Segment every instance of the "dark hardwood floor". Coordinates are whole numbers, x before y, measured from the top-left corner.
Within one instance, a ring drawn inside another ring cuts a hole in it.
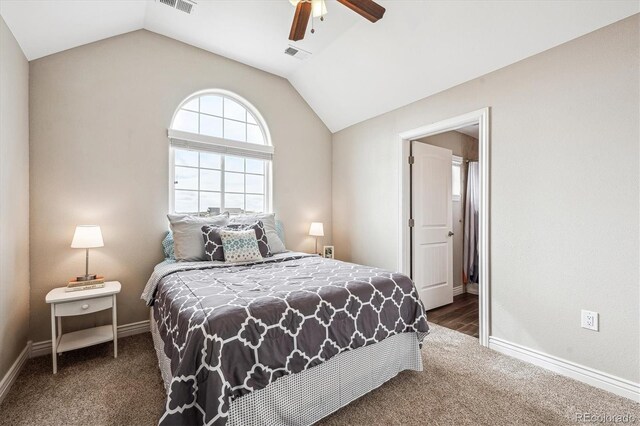
[[[479,322],[478,296],[468,293],[464,293],[454,297],[453,303],[427,311],[427,317],[428,321],[439,325],[477,338],[479,334],[478,320]]]

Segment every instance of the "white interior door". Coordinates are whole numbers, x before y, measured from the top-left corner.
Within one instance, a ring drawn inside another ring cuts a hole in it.
[[[427,310],[453,302],[453,258],[452,219],[452,151],[447,149],[418,142],[411,142],[412,155],[414,159],[411,170],[412,200],[412,276],[421,299]]]

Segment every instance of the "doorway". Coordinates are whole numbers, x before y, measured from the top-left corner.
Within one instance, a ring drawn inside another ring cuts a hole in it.
[[[477,223],[478,194],[479,122],[462,128],[411,141],[411,154],[415,160],[412,166],[412,216],[414,220],[412,240],[412,272],[415,282],[422,284],[418,288],[430,322],[479,338],[478,280],[477,253],[478,234]],[[441,256],[423,256],[420,251],[443,252]],[[440,237],[430,241],[424,240],[425,229],[429,234]],[[428,160],[420,158],[419,154],[429,153]],[[417,201],[429,198],[424,207]],[[424,176],[425,165],[431,170]],[[440,168],[433,165],[434,161],[442,164]],[[431,270],[425,277],[424,268]],[[425,225],[425,219],[432,223]]]
[[[488,346],[490,316],[489,253],[489,208],[489,188],[488,181],[489,159],[489,108],[476,111],[409,131],[400,134],[401,156],[400,202],[401,210],[399,263],[403,272],[411,276],[427,309],[433,309],[428,315],[428,320],[478,336],[481,345]],[[469,241],[469,246],[476,249],[466,253],[465,266],[461,271],[460,251],[462,242],[472,233],[469,229],[462,230],[460,213],[466,189],[462,187],[468,175],[469,165],[468,161],[477,160],[474,166],[477,185],[475,223],[472,215],[464,225],[474,223],[477,241]],[[462,133],[476,134],[476,150],[469,146],[464,153],[458,149],[454,158],[452,146],[443,147],[442,141],[448,136],[459,135],[461,140],[468,136]],[[456,164],[468,174],[456,182]],[[454,238],[458,238],[457,256],[458,261],[454,262]],[[455,223],[453,214],[456,207],[457,213]],[[461,198],[455,205],[456,195]]]

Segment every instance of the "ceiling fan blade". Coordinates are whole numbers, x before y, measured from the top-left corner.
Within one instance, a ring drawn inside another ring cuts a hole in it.
[[[346,6],[357,13],[364,17],[370,21],[375,23],[384,16],[386,9],[378,4],[371,0],[336,0],[340,3]]]
[[[292,24],[289,37],[289,40],[295,41],[302,40],[305,35],[308,22],[311,14],[312,8],[311,2],[303,1],[299,1],[296,7]]]

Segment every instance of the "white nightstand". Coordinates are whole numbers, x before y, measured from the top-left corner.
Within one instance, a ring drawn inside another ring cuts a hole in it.
[[[66,292],[64,287],[52,289],[46,296],[46,303],[51,304],[52,355],[53,363],[53,373],[57,374],[57,354],[63,352],[85,347],[113,340],[114,344],[114,358],[117,358],[117,325],[116,296],[121,290],[121,282],[113,281],[108,281],[103,288]],[[112,324],[87,329],[69,333],[62,334],[61,317],[68,316],[83,315],[108,309],[112,307]]]

